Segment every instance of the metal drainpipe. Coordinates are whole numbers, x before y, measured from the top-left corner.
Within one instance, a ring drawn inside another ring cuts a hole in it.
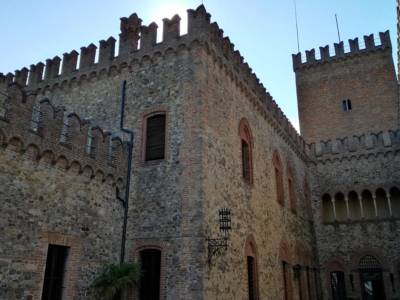
[[[125,247],[126,243],[127,223],[128,218],[129,198],[131,177],[132,162],[133,142],[134,134],[132,130],[124,128],[125,99],[126,89],[126,81],[123,81],[121,93],[121,99],[120,122],[120,130],[125,133],[129,134],[128,151],[128,164],[127,169],[125,191],[125,195],[123,199],[119,195],[119,190],[117,186],[116,193],[116,197],[122,202],[124,210],[124,214],[122,232],[121,248],[120,257],[120,264],[124,263],[125,257]]]

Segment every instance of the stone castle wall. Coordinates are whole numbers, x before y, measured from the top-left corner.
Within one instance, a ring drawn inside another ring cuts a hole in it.
[[[124,188],[127,143],[96,126],[115,131],[119,130],[121,96],[125,93],[125,126],[134,132],[133,163],[127,239],[127,261],[138,261],[139,250],[153,248],[162,250],[161,273],[161,299],[239,299],[248,297],[246,254],[252,253],[257,259],[259,299],[278,299],[283,295],[282,261],[289,263],[288,289],[292,299],[317,299],[319,287],[315,269],[329,270],[330,261],[337,259],[349,265],[361,248],[374,252],[377,247],[366,248],[370,241],[365,235],[374,236],[372,244],[382,245],[383,256],[394,259],[399,246],[393,238],[398,236],[397,219],[326,222],[322,218],[322,196],[327,193],[335,194],[338,187],[343,187],[343,193],[372,186],[378,189],[398,184],[398,131],[389,131],[397,115],[384,105],[392,106],[397,90],[390,53],[390,40],[387,33],[381,35],[381,45],[374,46],[372,37],[366,37],[367,49],[359,51],[357,42],[353,41],[351,54],[344,53],[343,44],[336,46],[337,57],[330,57],[327,48],[321,49],[321,60],[316,60],[312,52],[308,52],[308,61],[303,63],[297,54],[294,58],[300,101],[337,95],[332,90],[348,91],[355,85],[341,72],[372,72],[361,84],[360,90],[377,77],[376,87],[366,87],[364,98],[379,99],[381,112],[372,118],[387,131],[374,134],[364,134],[374,129],[353,120],[347,128],[359,128],[364,135],[335,140],[342,133],[341,118],[332,118],[333,126],[323,126],[301,115],[302,130],[313,142],[320,134],[306,130],[327,130],[322,134],[331,141],[308,144],[298,134],[240,54],[216,23],[211,23],[209,15],[201,5],[197,10],[189,10],[188,34],[180,36],[180,17],[164,20],[163,42],[156,43],[157,25],[142,26],[137,14],[121,20],[119,55],[115,55],[115,38],[100,41],[99,60],[95,62],[96,46],[92,45],[63,55],[63,60],[57,57],[7,75],[0,75],[0,90],[11,94],[21,102],[12,102],[8,112],[0,121],[0,137],[5,149],[0,151],[0,159],[4,183],[2,193],[4,214],[13,217],[3,220],[8,243],[4,255],[0,254],[0,268],[4,268],[11,279],[6,285],[7,296],[18,293],[16,298],[31,295],[38,300],[48,243],[61,243],[71,247],[74,254],[70,274],[72,288],[67,291],[83,299],[88,282],[103,264],[118,260],[122,221],[122,208],[115,195],[115,185]],[[166,159],[150,162],[143,161],[146,117],[162,112],[166,115]],[[208,261],[208,238],[219,237],[218,210],[225,207],[232,210],[232,226],[227,250]],[[249,184],[242,179],[240,125],[242,119],[247,119],[251,132],[253,148],[253,178]],[[274,153],[279,153],[283,165],[284,203],[278,203],[273,161]],[[300,112],[320,116],[321,103],[312,103]],[[296,210],[290,208],[288,176],[293,178]],[[16,291],[21,278],[27,278],[25,293]],[[322,278],[326,298],[329,289],[324,272]],[[69,113],[73,111],[91,119],[91,123]],[[40,112],[36,123],[31,123],[35,108]],[[294,266],[300,266],[300,278],[293,273]],[[8,204],[12,195],[17,200],[15,205]],[[311,215],[309,199],[311,195],[314,219]],[[358,110],[357,96],[350,96]],[[138,299],[133,290],[127,298]],[[31,233],[28,237],[20,233],[21,229]],[[29,96],[16,89],[19,84]],[[25,253],[21,240],[29,245]],[[373,103],[363,103],[369,111]],[[65,107],[56,109],[51,102]],[[25,190],[12,188],[26,185]],[[338,89],[337,83],[347,87]],[[340,244],[344,249],[332,248]],[[93,250],[101,255],[90,255]],[[15,89],[6,89],[10,83]]]
[[[41,299],[48,244],[55,244],[69,247],[65,278],[65,297],[69,299],[87,299],[91,293],[89,287],[94,278],[109,263],[118,263],[122,232],[123,210],[121,203],[115,198],[115,185],[123,186],[126,158],[126,150],[120,140],[114,139],[114,159],[108,163],[103,151],[110,148],[103,145],[102,129],[94,129],[91,153],[86,153],[88,129],[75,114],[70,116],[70,126],[65,132],[65,140],[61,142],[63,109],[54,107],[48,102],[43,103],[37,129],[32,128],[32,108],[35,99],[34,95],[27,96],[15,85],[8,89],[6,111],[0,118],[0,135],[1,139],[0,158],[0,196],[1,200],[0,211],[1,218],[0,251],[0,299]]]
[[[279,131],[274,121],[268,118],[268,111],[258,107],[258,95],[251,90],[246,82],[241,80],[231,63],[215,45],[211,44],[209,48],[203,50],[202,60],[203,64],[198,68],[199,78],[197,82],[201,87],[204,117],[202,121],[204,141],[202,145],[203,185],[204,204],[203,202],[204,231],[207,238],[217,238],[223,236],[219,231],[218,210],[222,208],[230,208],[232,213],[232,228],[227,250],[219,256],[214,257],[204,270],[204,290],[203,299],[247,299],[248,293],[246,250],[250,241],[257,254],[258,281],[259,299],[277,299],[283,296],[282,267],[282,249],[285,244],[289,250],[285,259],[293,266],[298,264],[303,267],[301,272],[303,287],[299,292],[298,282],[290,272],[289,280],[291,280],[293,299],[298,299],[301,291],[303,299],[307,299],[306,276],[305,267],[315,267],[313,240],[313,233],[309,223],[304,187],[304,182],[308,176],[304,153],[292,148],[284,133]],[[285,191],[288,191],[287,180],[289,166],[293,169],[297,206],[296,215],[289,207],[289,194],[285,192],[285,205],[278,204],[273,163],[272,160],[274,151],[279,151],[283,165]],[[242,177],[241,139],[239,133],[239,125],[243,118],[247,119],[253,138],[253,183],[249,184]],[[316,297],[314,281],[310,281],[311,297]]]
[[[318,254],[321,266],[324,299],[331,299],[330,279],[329,275],[331,271],[344,271],[347,296],[358,298],[361,292],[359,269],[359,262],[362,257],[367,254],[375,256],[382,265],[386,296],[391,299],[398,297],[399,285],[399,263],[398,254],[400,249],[399,210],[400,198],[391,191],[395,187],[399,188],[399,172],[400,158],[398,150],[399,144],[398,139],[392,139],[393,143],[384,147],[383,143],[366,151],[361,149],[334,154],[328,154],[322,155],[309,166],[312,173],[312,203],[314,214]],[[329,195],[328,202],[335,199],[336,219],[324,220],[324,196]],[[360,217],[359,201],[362,201],[364,217]],[[389,213],[388,195],[391,195],[391,217]],[[349,201],[349,215],[347,215],[345,201]],[[377,215],[375,215],[373,201],[377,203]],[[372,197],[365,196],[365,193],[371,193]],[[397,136],[393,132],[391,136]],[[356,194],[359,198],[354,198]]]

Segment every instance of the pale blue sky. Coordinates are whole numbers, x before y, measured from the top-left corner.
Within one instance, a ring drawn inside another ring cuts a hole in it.
[[[202,0],[144,0],[140,1],[112,0],[3,0],[0,7],[0,29],[3,40],[0,50],[0,72],[6,73],[52,57],[78,48],[111,36],[117,37],[119,32],[119,18],[137,12],[145,25],[155,20],[160,26],[162,17],[171,17],[175,11],[182,14],[189,8],[196,8]],[[205,0],[204,4],[212,16],[212,20],[217,22],[235,45],[290,119],[297,125],[297,111],[295,81],[292,65],[291,54],[297,52],[296,36],[294,18],[293,0]],[[342,39],[346,41],[351,38],[390,29],[394,50],[396,46],[396,19],[395,0],[297,0],[301,51],[337,42],[337,35],[334,14],[338,14]]]

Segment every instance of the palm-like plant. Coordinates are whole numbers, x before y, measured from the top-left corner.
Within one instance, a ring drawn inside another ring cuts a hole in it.
[[[109,300],[115,299],[115,297],[120,294],[123,290],[136,284],[140,277],[140,272],[139,268],[137,264],[129,263],[123,263],[125,264],[115,265],[113,264],[108,266],[94,281],[91,286],[91,287],[95,289],[102,298],[100,299]]]

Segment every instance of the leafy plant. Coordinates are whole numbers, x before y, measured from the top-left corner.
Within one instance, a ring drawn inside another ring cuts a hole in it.
[[[106,267],[102,274],[99,275],[92,283],[91,287],[96,290],[100,297],[105,300],[112,300],[124,290],[129,287],[135,285],[138,281],[140,277],[140,271],[138,265],[133,263],[125,263],[118,265],[112,264]]]

